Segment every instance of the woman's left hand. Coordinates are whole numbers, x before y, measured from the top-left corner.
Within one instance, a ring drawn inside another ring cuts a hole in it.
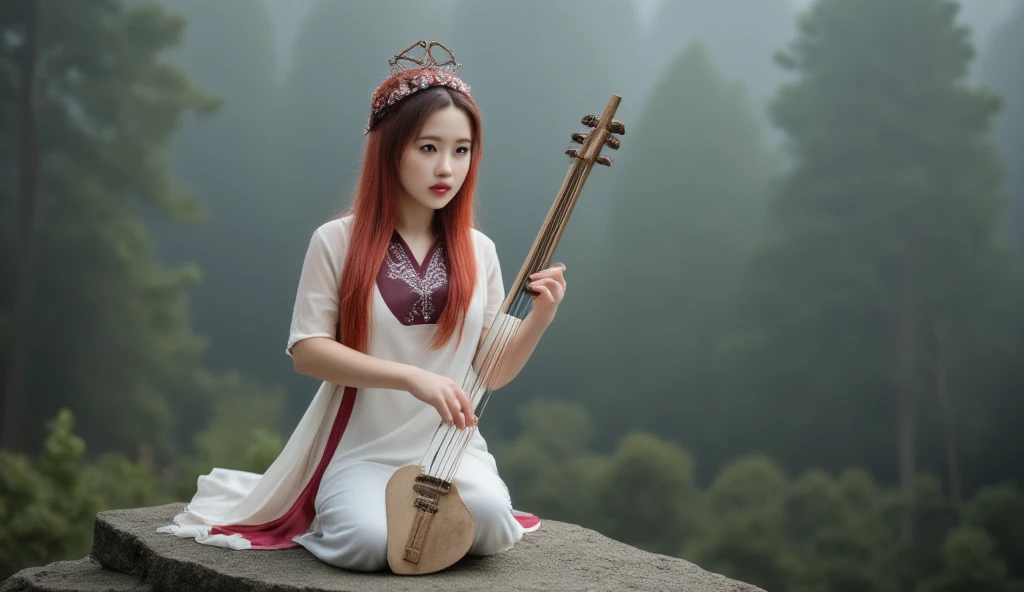
[[[566,285],[564,277],[565,265],[557,262],[553,267],[540,271],[529,276],[531,282],[528,286],[535,294],[533,298],[533,312],[542,316],[546,323],[550,323],[553,319],[558,307],[564,296]]]

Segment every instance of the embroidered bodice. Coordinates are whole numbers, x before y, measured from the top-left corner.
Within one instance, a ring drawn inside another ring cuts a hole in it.
[[[392,237],[376,280],[377,286],[385,303],[397,319],[404,325],[425,324],[435,324],[446,304],[448,291],[448,275],[447,260],[442,242],[439,237],[426,255],[422,264],[418,263],[408,245],[395,230]]]

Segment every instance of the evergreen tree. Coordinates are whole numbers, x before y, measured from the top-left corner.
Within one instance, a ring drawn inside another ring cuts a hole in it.
[[[147,506],[171,502],[160,490],[160,484],[151,467],[143,462],[133,462],[118,454],[103,455],[95,464],[85,464],[86,443],[74,430],[74,416],[66,409],[61,409],[56,416],[46,422],[47,434],[35,463],[24,456],[0,450],[0,552],[0,579],[5,579],[22,569],[61,560],[79,559],[90,553],[96,513],[105,510]]]
[[[1017,9],[993,34],[992,39],[979,70],[979,77],[984,84],[999,94],[1002,100],[1002,107],[994,122],[994,138],[999,149],[1004,171],[1003,198],[1001,233],[1013,248],[1016,289],[1017,331],[1017,361],[1024,357],[1024,70],[1020,66],[1020,56],[1024,54],[1024,3],[1018,3]],[[1002,395],[988,403],[999,412],[992,417],[992,434],[1000,436],[994,441],[990,437],[979,455],[989,461],[984,469],[978,471],[976,478],[981,484],[1008,477],[1006,467],[1022,467],[1018,460],[1024,453],[1024,441],[1014,435],[1019,418],[1024,414],[1024,398],[1018,395],[1024,391],[1024,364],[1019,364],[1015,383],[1002,390]],[[1019,470],[1012,476],[1017,479],[1024,477],[1024,473]]]
[[[751,109],[759,124],[768,124],[766,105],[783,81],[785,72],[772,61],[772,56],[795,32],[797,17],[793,3],[788,0],[763,0],[747,3],[725,2],[708,2],[701,0],[675,0],[660,2],[649,36],[645,38],[643,58],[637,66],[645,72],[644,80],[656,80],[659,73],[670,67],[673,59],[688,46],[698,42],[704,47],[724,78],[741,82],[747,90]],[[776,130],[769,128],[767,135],[775,145]]]
[[[582,295],[563,315],[576,330],[560,350],[583,375],[579,399],[590,403],[601,432],[613,437],[628,427],[652,430],[691,449],[708,472],[726,460],[718,443],[717,387],[709,357],[726,322],[727,304],[738,285],[744,263],[759,234],[772,164],[761,142],[761,132],[742,85],[723,80],[701,45],[697,44],[680,53],[658,83],[634,131],[623,138],[631,157],[616,171],[616,194],[603,242],[595,244],[575,275],[574,288]]]
[[[821,0],[804,16],[798,37],[778,59],[797,79],[781,91],[773,107],[773,118],[789,137],[796,164],[770,205],[770,230],[751,263],[733,335],[723,343],[723,374],[731,382],[725,404],[736,410],[729,434],[743,443],[787,460],[795,468],[865,466],[888,479],[897,473],[904,493],[911,496],[918,465],[918,442],[928,442],[927,465],[944,466],[943,432],[938,422],[921,423],[921,412],[934,409],[940,382],[948,404],[942,411],[948,430],[965,433],[964,418],[977,411],[977,389],[992,387],[991,368],[1008,368],[1009,267],[994,238],[999,176],[996,155],[986,136],[998,102],[991,94],[965,86],[964,80],[972,52],[965,29],[955,26],[956,5],[948,0]],[[904,523],[903,537],[910,537],[909,522]],[[939,365],[948,379],[937,379]]]
[[[195,279],[194,268],[162,269],[154,260],[152,242],[136,213],[146,209],[177,221],[196,220],[199,204],[173,183],[167,163],[168,145],[184,113],[208,111],[215,102],[160,55],[180,40],[185,23],[154,4],[100,0],[70,3],[39,2],[39,63],[36,80],[39,168],[33,305],[24,414],[25,442],[41,442],[44,420],[64,404],[77,412],[85,436],[97,450],[146,446],[165,451],[170,444],[172,421],[168,401],[175,396],[196,398],[203,375],[198,362],[204,344],[188,327],[185,287]],[[0,22],[9,51],[0,53],[2,129],[12,129],[16,91],[23,3],[7,2],[0,7]],[[0,248],[0,273],[11,278],[12,245],[5,240]],[[0,174],[5,181],[13,179],[12,161],[4,158]],[[10,293],[5,289],[0,296],[0,309],[10,311]],[[2,208],[3,228],[11,229],[10,208]]]

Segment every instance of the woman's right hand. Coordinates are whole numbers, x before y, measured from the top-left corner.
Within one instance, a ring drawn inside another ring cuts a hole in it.
[[[443,420],[449,425],[455,424],[460,430],[470,426],[475,426],[478,420],[473,413],[472,404],[469,398],[460,386],[454,381],[448,378],[419,368],[414,368],[409,377],[409,386],[408,391],[419,400],[435,408]]]

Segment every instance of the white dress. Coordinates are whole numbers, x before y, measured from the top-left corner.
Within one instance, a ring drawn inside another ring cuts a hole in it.
[[[302,546],[327,563],[352,570],[373,571],[386,568],[386,539],[385,486],[394,470],[430,457],[428,449],[441,422],[437,411],[404,391],[364,388],[358,390],[324,382],[278,458],[263,475],[218,468],[199,478],[196,496],[172,524],[158,529],[207,544],[238,549]],[[462,384],[476,351],[481,333],[494,322],[505,293],[493,241],[475,229],[472,233],[477,262],[477,280],[460,343],[453,339],[438,351],[428,348],[436,326],[438,288],[446,285],[443,246],[435,246],[420,265],[396,233],[374,289],[373,315],[367,353],[372,356],[417,366]],[[314,232],[302,268],[286,352],[299,341],[313,337],[337,338],[339,311],[338,292],[352,225],[351,215],[325,223]],[[478,525],[470,554],[487,555],[508,550],[526,533],[540,526],[537,517],[514,510],[483,436],[475,430],[453,480]],[[391,287],[405,285],[404,303],[397,300]],[[387,301],[379,286],[387,285]]]

